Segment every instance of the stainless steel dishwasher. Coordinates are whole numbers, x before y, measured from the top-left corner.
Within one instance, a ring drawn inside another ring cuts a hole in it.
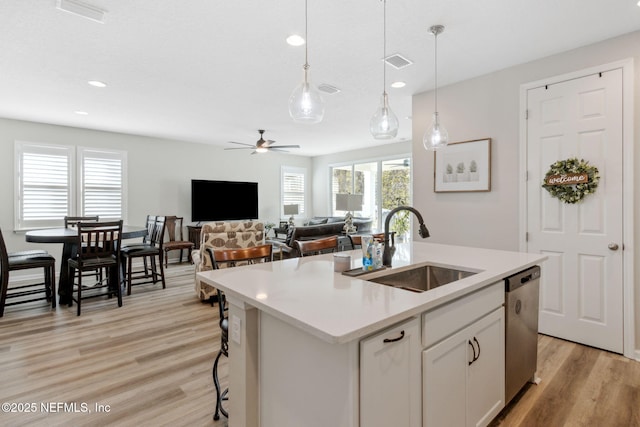
[[[537,367],[538,312],[539,306],[539,290],[540,266],[534,266],[509,277],[505,278],[505,306],[506,320],[505,343],[505,404],[508,404],[527,382],[534,381]]]

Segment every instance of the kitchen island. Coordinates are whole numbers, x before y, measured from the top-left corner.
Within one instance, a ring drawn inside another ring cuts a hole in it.
[[[496,356],[491,366],[483,367],[483,375],[497,375],[496,402],[491,405],[488,417],[497,414],[504,405],[504,286],[501,279],[544,261],[545,257],[541,255],[418,242],[399,244],[393,259],[393,267],[356,277],[335,273],[331,254],[198,273],[198,279],[224,291],[229,301],[229,426],[357,426],[374,425],[390,413],[396,425],[422,425],[430,419],[433,411],[427,410],[429,398],[428,377],[422,378],[436,346],[456,338],[463,339],[466,363],[469,343],[476,361],[476,336],[482,332],[480,321],[496,324],[491,346],[482,346],[483,356],[493,351]],[[475,274],[425,292],[419,293],[371,282],[367,280],[424,264],[461,269]],[[379,337],[398,346],[393,358],[405,356],[396,368],[405,369],[401,373],[375,368],[377,362],[384,364],[389,360],[376,359],[381,351],[374,348],[369,358],[368,340]],[[361,251],[350,251],[353,268],[361,266]],[[449,411],[460,412],[452,402],[451,409],[441,408],[445,417]],[[387,390],[380,391],[380,382],[392,381]],[[489,311],[494,321],[484,320]],[[459,334],[472,333],[468,339]]]

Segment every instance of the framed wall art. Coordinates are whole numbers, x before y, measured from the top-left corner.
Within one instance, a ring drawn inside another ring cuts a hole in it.
[[[491,165],[491,138],[452,143],[439,150],[435,151],[434,192],[459,192],[482,191],[490,191]]]

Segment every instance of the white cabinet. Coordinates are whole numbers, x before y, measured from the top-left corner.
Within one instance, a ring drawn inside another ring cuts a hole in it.
[[[423,352],[423,412],[424,426],[485,426],[497,415],[504,406],[504,309],[501,307],[440,342],[434,345]]]
[[[362,340],[360,344],[360,427],[383,426],[396,426],[418,427],[422,425],[421,361],[421,340],[419,319],[414,318]]]

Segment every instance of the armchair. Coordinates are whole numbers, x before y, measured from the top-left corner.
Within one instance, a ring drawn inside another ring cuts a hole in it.
[[[211,222],[203,224],[201,234],[200,247],[192,252],[192,259],[195,266],[195,272],[205,271],[213,269],[213,264],[208,252],[209,247],[214,250],[241,248],[246,248],[261,245],[265,243],[264,223],[260,221],[238,221],[236,222]],[[218,295],[216,289],[211,286],[200,282],[196,277],[195,284],[195,291],[201,300],[206,300]]]

